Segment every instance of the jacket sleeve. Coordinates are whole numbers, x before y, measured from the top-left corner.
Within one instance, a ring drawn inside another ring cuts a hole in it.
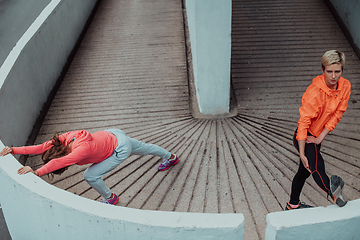
[[[330,132],[334,130],[335,126],[339,123],[341,119],[343,114],[346,110],[348,105],[348,101],[350,97],[351,91],[351,86],[349,81],[346,91],[345,89],[345,93],[338,106],[336,110],[331,117],[328,122],[326,122],[325,126]]]
[[[52,139],[41,144],[32,146],[14,147],[13,148],[14,153],[15,155],[20,154],[41,154],[52,147]],[[60,143],[61,141],[63,144],[66,138],[69,133],[65,133],[59,136]]]
[[[299,108],[300,118],[298,122],[298,127],[296,140],[306,140],[307,138],[307,132],[312,122],[312,119],[316,118],[319,114],[318,109],[319,104],[318,99],[313,95],[315,94],[311,94],[311,88],[308,88],[306,92],[303,94],[302,101],[302,106]]]
[[[48,140],[50,141],[45,142],[42,144],[31,146],[17,147],[13,147],[14,154],[40,154],[51,148],[52,144],[52,140]]]

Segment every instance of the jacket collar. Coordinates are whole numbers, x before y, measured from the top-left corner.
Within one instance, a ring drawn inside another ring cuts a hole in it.
[[[338,82],[338,86],[337,89],[333,90],[329,88],[326,84],[325,80],[325,76],[326,75],[322,74],[313,79],[313,83],[327,94],[330,95],[335,92],[341,92],[341,91],[344,87],[344,78],[342,77],[341,76]]]

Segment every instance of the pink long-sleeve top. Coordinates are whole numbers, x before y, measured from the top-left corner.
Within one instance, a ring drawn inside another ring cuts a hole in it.
[[[87,131],[83,130],[73,131],[65,133],[59,136],[59,140],[65,145],[67,145],[74,139],[71,149],[71,152],[67,155],[60,158],[53,159],[43,166],[36,170],[39,174],[41,176],[56,170],[73,164],[82,165],[100,162],[111,156],[118,144],[115,136],[109,132],[105,131],[101,131],[91,134]],[[52,144],[51,140],[39,145],[19,147],[13,147],[14,154],[40,154],[51,148]]]

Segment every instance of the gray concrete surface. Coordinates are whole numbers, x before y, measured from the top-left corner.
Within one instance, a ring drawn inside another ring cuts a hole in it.
[[[2,65],[7,56],[16,43],[25,32],[32,23],[51,0],[0,0],[0,47],[0,65]]]

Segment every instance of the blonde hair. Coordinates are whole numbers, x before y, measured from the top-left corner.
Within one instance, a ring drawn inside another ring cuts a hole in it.
[[[322,69],[325,70],[325,66],[338,63],[341,64],[342,70],[344,70],[345,64],[345,57],[344,53],[341,52],[336,50],[331,50],[326,52],[325,53],[321,59]]]

